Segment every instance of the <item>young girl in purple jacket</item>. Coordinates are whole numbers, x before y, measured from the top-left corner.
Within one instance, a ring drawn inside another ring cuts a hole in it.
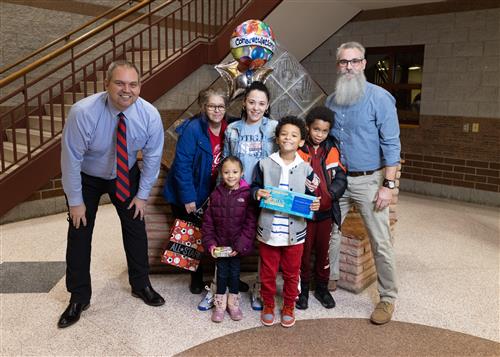
[[[212,313],[211,321],[222,322],[226,308],[232,320],[241,320],[243,316],[239,304],[239,299],[240,257],[251,253],[253,248],[253,241],[255,236],[257,215],[256,210],[251,201],[250,186],[242,179],[243,167],[241,160],[234,156],[228,156],[222,161],[220,172],[222,183],[212,192],[207,209],[205,213],[202,228],[202,241],[205,248],[216,260],[217,271],[216,275],[217,289],[214,301],[215,308]],[[220,257],[221,247],[230,247],[225,249],[226,256]],[[229,294],[225,295],[228,287]]]

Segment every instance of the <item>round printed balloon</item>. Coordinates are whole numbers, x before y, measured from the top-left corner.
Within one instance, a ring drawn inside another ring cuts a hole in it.
[[[244,22],[237,26],[232,35],[230,42],[231,52],[234,58],[241,66],[241,68],[253,70],[262,66],[270,60],[274,52],[276,47],[274,35],[270,26],[259,20],[255,20],[251,19]]]

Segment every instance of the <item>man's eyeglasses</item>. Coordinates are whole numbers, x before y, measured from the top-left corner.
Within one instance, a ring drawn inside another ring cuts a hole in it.
[[[352,66],[357,66],[361,64],[364,60],[364,58],[355,58],[350,60],[342,59],[337,61],[338,65],[342,67],[347,67],[350,62]]]
[[[210,111],[217,111],[222,112],[226,110],[226,107],[223,105],[217,105],[207,104],[206,107],[207,110]]]

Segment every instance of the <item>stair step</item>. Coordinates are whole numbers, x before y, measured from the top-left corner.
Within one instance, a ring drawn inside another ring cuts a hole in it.
[[[84,98],[86,94],[82,93],[78,93],[66,92],[64,94],[64,103],[67,104],[72,104]],[[73,93],[75,96],[75,100],[73,100]]]
[[[87,90],[87,94],[89,95],[100,92],[104,91],[104,81],[96,81],[98,82],[90,81],[81,81],[80,84],[80,90],[83,94],[85,91],[85,85],[86,83]],[[97,90],[94,89],[94,83],[97,87]]]
[[[62,116],[62,112],[61,107],[64,106],[65,114],[66,118],[69,112],[69,111],[72,106],[72,104],[66,104],[62,105],[59,103],[53,103],[52,105],[53,113],[51,113],[51,105],[49,104],[45,104],[44,106],[46,114],[50,115],[51,114],[56,117],[60,117]]]
[[[42,130],[50,132],[51,130],[51,116],[43,116],[41,117],[42,121]],[[30,123],[30,128],[33,129],[40,129],[40,121],[38,116],[31,116],[29,117]],[[60,117],[54,117],[54,128],[55,132],[61,131],[63,126],[62,123],[62,118]]]
[[[27,145],[27,134],[26,129],[15,129],[16,143],[17,144]],[[40,145],[40,130],[30,129],[30,146],[32,147]],[[6,129],[7,139],[12,142],[13,140],[13,129]],[[42,134],[44,138],[44,142],[48,141],[52,136],[50,132],[42,131]]]
[[[4,141],[3,144],[4,154],[4,158],[5,160],[10,162],[14,162],[14,152],[13,143],[11,142]],[[17,159],[19,160],[24,156],[27,154],[28,150],[27,146],[17,143],[16,142],[17,155]]]
[[[96,71],[97,82],[98,81],[104,81],[106,73],[105,71]]]

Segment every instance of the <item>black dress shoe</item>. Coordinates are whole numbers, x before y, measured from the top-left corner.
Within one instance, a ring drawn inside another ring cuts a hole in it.
[[[80,303],[70,303],[64,312],[61,316],[58,322],[58,328],[65,328],[70,326],[77,322],[80,318],[82,311],[87,310],[90,305],[89,303],[84,304]]]
[[[204,289],[205,283],[204,285],[203,279],[203,275],[198,271],[194,272],[191,272],[191,281],[189,287],[190,292],[193,294],[201,294]]]
[[[147,305],[154,306],[160,306],[164,304],[165,302],[161,295],[160,295],[150,286],[146,286],[144,289],[140,290],[132,290],[132,296],[136,297],[137,298],[141,298]]]

